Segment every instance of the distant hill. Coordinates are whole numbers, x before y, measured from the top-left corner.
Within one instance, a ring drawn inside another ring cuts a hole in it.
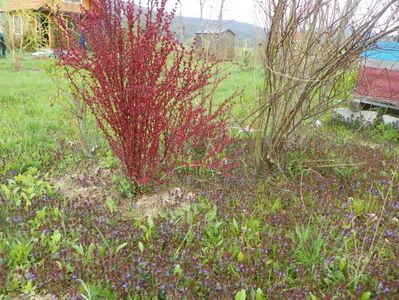
[[[255,45],[256,39],[262,32],[262,28],[252,25],[248,23],[240,22],[232,20],[224,20],[222,28],[227,28],[233,31],[237,36],[237,44],[242,46],[245,42],[250,46]],[[182,35],[182,23],[184,27],[184,41],[194,37],[197,31],[201,30],[201,19],[193,17],[182,17],[176,16],[172,24],[172,28],[176,31],[176,33],[180,38]],[[203,19],[204,29],[217,29],[219,26],[219,22],[216,20]]]

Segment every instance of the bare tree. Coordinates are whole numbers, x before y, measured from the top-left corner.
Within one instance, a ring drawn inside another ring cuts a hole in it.
[[[373,0],[366,13],[363,0],[256,0],[265,28],[264,42],[262,44],[262,63],[264,70],[264,85],[257,109],[251,117],[255,117],[253,124],[256,134],[255,158],[258,165],[265,161],[269,166],[279,165],[280,155],[288,143],[297,143],[303,125],[350,97],[353,86],[353,71],[362,51],[371,47],[379,40],[399,29],[398,19],[399,15],[397,0]]]
[[[220,28],[223,26],[223,14],[225,6],[226,0],[220,0],[219,14],[218,17],[218,24]]]
[[[202,30],[204,30],[204,12],[206,1],[207,0],[199,0],[200,12],[201,29]]]

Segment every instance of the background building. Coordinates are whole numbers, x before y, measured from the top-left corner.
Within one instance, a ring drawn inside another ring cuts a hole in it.
[[[236,34],[229,29],[224,29],[222,30],[208,30],[200,31],[196,33],[196,47],[199,51],[203,50],[208,57],[212,59],[229,60],[233,60],[235,56],[235,50]]]
[[[0,3],[0,12],[5,20],[5,32],[7,36],[8,43],[12,44],[17,43],[28,43],[32,48],[39,47],[43,47],[56,48],[56,32],[54,27],[51,23],[50,16],[52,10],[59,6],[60,10],[64,13],[68,23],[68,15],[81,12],[81,5],[86,9],[90,9],[90,0],[6,0]]]

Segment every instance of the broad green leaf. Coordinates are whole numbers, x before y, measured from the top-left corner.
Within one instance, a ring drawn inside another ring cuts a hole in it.
[[[181,278],[183,274],[183,271],[179,264],[177,264],[174,269],[174,270],[173,274],[176,275],[178,275],[179,278]]]
[[[59,209],[58,208],[54,208],[53,213],[54,219],[57,220],[58,220],[59,216]]]
[[[110,212],[112,213],[116,210],[116,206],[112,198],[107,198],[106,203],[106,205]]]
[[[313,300],[317,300],[317,298],[314,294],[313,296],[313,293],[310,293],[310,299]]]
[[[238,262],[242,262],[244,259],[244,255],[241,251],[237,256],[237,258]]]
[[[126,242],[124,243],[123,243],[116,248],[116,254],[117,254],[124,248],[129,244]]]
[[[150,215],[147,220],[148,225],[151,230],[154,226],[153,220],[152,219]]]
[[[56,261],[57,266],[59,270],[62,270],[63,266],[61,262],[60,261]]]
[[[84,250],[82,245],[78,245],[74,244],[73,246],[72,244],[72,248],[75,250],[76,250],[77,253],[83,256],[84,254]]]
[[[139,240],[138,245],[140,252],[143,252],[144,250],[144,246],[142,242],[140,241]]]
[[[44,208],[41,210],[36,211],[36,217],[39,219],[43,219],[45,216],[46,208]]]
[[[246,300],[246,292],[243,288],[242,290],[238,292],[235,296],[235,300]]]
[[[365,292],[360,296],[359,300],[368,300],[370,299],[372,294],[370,293],[372,292],[367,292],[369,291]]]
[[[263,300],[264,298],[264,294],[263,292],[259,287],[256,291],[256,295],[255,299],[258,300]]]
[[[54,243],[58,243],[61,239],[61,237],[62,237],[60,232],[58,231],[60,230],[55,230],[52,235],[51,238],[51,239]]]
[[[34,287],[32,283],[32,281],[27,281],[25,285],[22,288],[22,292],[25,294],[32,294],[34,291]]]
[[[236,220],[237,219],[233,219],[232,226],[233,231],[236,233],[240,232],[239,231],[239,226]]]
[[[347,262],[345,258],[342,258],[340,261],[339,266],[339,270],[342,271],[345,269]]]

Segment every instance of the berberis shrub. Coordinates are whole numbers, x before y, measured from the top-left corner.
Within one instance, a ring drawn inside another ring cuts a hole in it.
[[[217,108],[212,108],[212,94],[223,78],[214,76],[219,70],[215,63],[200,62],[196,59],[194,45],[189,49],[176,39],[170,25],[176,11],[167,12],[166,7],[167,0],[149,0],[146,7],[131,1],[117,0],[95,0],[90,10],[86,11],[80,16],[72,16],[73,27],[59,13],[55,15],[55,22],[61,31],[59,59],[61,65],[65,67],[66,78],[76,88],[81,81],[85,82],[84,89],[76,89],[85,103],[90,107],[100,128],[103,132],[115,154],[121,161],[127,177],[137,184],[146,184],[170,172],[179,166],[204,166],[217,169],[224,168],[223,151],[229,142],[225,114],[229,102],[228,98]]]

